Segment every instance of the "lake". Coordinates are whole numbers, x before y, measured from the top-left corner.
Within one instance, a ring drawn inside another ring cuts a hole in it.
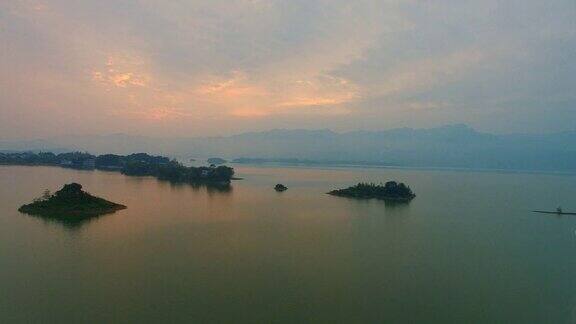
[[[384,323],[572,323],[576,321],[576,217],[530,213],[534,209],[554,209],[561,204],[567,212],[576,210],[576,175],[392,169],[264,167],[236,166],[237,175],[244,178],[227,191],[172,184],[147,177],[127,177],[114,172],[70,170],[52,167],[0,166],[0,323],[59,323],[184,322],[207,323]],[[17,208],[48,189],[55,191],[68,182],[80,182],[90,193],[127,205],[128,209],[74,227],[19,214]],[[408,205],[391,205],[377,200],[353,200],[324,194],[328,191],[364,181],[383,182],[391,179],[408,183],[418,196]],[[279,194],[272,189],[277,182],[289,186],[287,191]]]

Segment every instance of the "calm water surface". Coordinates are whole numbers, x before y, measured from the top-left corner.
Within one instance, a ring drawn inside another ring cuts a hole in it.
[[[261,323],[416,323],[573,323],[576,319],[576,217],[532,214],[531,209],[553,209],[560,204],[567,210],[576,210],[576,175],[560,175],[373,169],[237,168],[237,173],[246,179],[233,183],[233,190],[226,192],[166,183],[150,178],[135,178],[109,172],[68,170],[59,168],[1,166],[0,171],[0,323],[10,323],[208,322]],[[54,190],[71,181],[80,182],[89,192],[126,205],[129,209],[74,227],[46,221],[18,213],[16,208],[40,195],[45,188]],[[409,206],[391,206],[379,201],[359,201],[325,195],[328,190],[364,181],[384,181],[394,179],[409,183],[418,196]],[[277,194],[272,188],[279,181],[291,189]]]

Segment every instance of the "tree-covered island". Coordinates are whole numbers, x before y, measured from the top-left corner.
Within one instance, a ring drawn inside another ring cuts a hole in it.
[[[106,154],[97,156],[88,153],[78,152],[56,154],[47,152],[34,153],[30,152],[22,153],[0,153],[0,165],[40,165],[57,166],[69,168],[91,170],[95,169],[113,171],[117,171],[129,176],[152,176],[159,179],[173,182],[199,184],[211,184],[224,185],[229,184],[234,175],[234,169],[223,165],[206,167],[188,167],[175,160],[160,156],[155,156],[144,153],[138,153],[127,155]]]
[[[126,206],[108,201],[102,198],[94,196],[82,190],[82,185],[74,183],[64,185],[62,189],[52,194],[46,190],[42,197],[35,199],[32,203],[24,205],[19,208],[20,212],[35,216],[56,220],[69,223],[79,223],[88,219],[102,215],[112,213],[126,208]]]
[[[328,194],[336,196],[364,199],[370,199],[372,198],[400,202],[408,202],[415,198],[416,196],[409,187],[403,183],[398,183],[395,181],[389,181],[384,184],[364,183],[360,183],[354,186],[348,188],[335,190],[328,192]]]

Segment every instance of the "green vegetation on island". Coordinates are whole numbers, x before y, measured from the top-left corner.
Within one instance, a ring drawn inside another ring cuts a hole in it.
[[[122,166],[121,173],[132,176],[154,176],[161,180],[184,183],[212,183],[229,184],[234,174],[234,170],[226,166],[194,167],[187,167],[174,160],[160,163],[152,162],[144,160],[130,161]]]
[[[274,189],[278,192],[282,192],[287,190],[289,188],[282,184],[277,184]]]
[[[369,199],[373,198],[391,201],[404,202],[408,202],[415,198],[416,196],[409,187],[403,183],[398,183],[395,181],[389,181],[384,184],[364,183],[360,183],[354,186],[344,189],[333,190],[327,194],[337,196],[364,199]]]
[[[127,155],[106,154],[97,156],[87,153],[77,152],[56,154],[48,152],[35,153],[30,152],[22,153],[0,153],[0,164],[9,165],[46,165],[89,170],[95,169],[117,171],[130,176],[153,176],[159,179],[173,182],[199,184],[229,185],[234,175],[234,169],[223,165],[206,167],[188,167],[175,160],[160,156],[155,156],[144,153],[138,153]]]
[[[27,214],[69,223],[79,223],[88,219],[102,215],[112,213],[126,208],[126,206],[108,201],[102,198],[94,196],[82,190],[82,185],[75,183],[63,185],[62,189],[52,194],[48,191],[45,191],[42,197],[35,199],[32,203],[21,206],[18,210],[23,213]]]

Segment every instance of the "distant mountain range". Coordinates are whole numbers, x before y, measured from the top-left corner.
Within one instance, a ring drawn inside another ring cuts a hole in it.
[[[358,131],[339,133],[328,130],[286,130],[280,129],[261,132],[253,132],[225,137],[185,138],[156,138],[118,134],[98,136],[68,136],[32,141],[0,141],[0,150],[10,151],[35,150],[59,152],[77,150],[98,154],[107,153],[123,154],[141,152],[187,158],[219,157],[247,162],[269,161],[314,163],[319,164],[362,164],[416,167],[431,167],[560,171],[576,171],[576,131],[545,134],[516,134],[498,135],[479,132],[465,125],[458,124],[428,129],[403,128],[379,131]]]

